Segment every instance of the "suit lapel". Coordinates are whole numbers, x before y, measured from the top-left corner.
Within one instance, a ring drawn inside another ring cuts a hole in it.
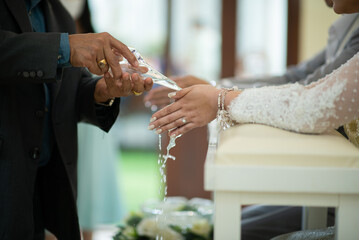
[[[42,1],[43,6],[43,10],[46,24],[46,31],[49,32],[59,32],[59,28],[57,22],[55,18],[53,8],[52,10],[52,5],[51,1]]]
[[[59,28],[57,24],[57,22],[54,15],[54,11],[52,5],[52,1],[44,0],[42,2],[43,12],[46,24],[46,32],[59,32]],[[54,103],[60,89],[62,81],[57,81],[50,84],[49,83],[49,87],[51,94],[51,99],[52,103]],[[61,73],[59,74],[62,74],[62,70]],[[63,77],[58,77],[61,78]]]
[[[27,14],[26,6],[24,0],[17,0],[19,1],[11,0],[5,0],[5,1],[9,8],[12,14],[16,20],[19,25],[22,32],[32,32],[32,27],[28,17]]]
[[[56,81],[50,84],[51,100],[53,104],[53,106],[60,90],[62,83],[62,81]],[[61,73],[60,73],[61,75],[63,70],[64,72],[64,69],[62,69]],[[58,78],[62,79],[62,75],[61,77]],[[59,72],[59,69],[58,70]]]

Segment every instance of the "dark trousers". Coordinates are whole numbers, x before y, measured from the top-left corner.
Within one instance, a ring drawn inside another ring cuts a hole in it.
[[[255,205],[244,208],[242,212],[242,228],[241,235],[243,240],[266,240],[282,234],[301,230],[302,214],[302,207],[278,206]],[[334,211],[333,207],[328,210],[328,226],[333,226],[335,220]]]
[[[42,172],[43,170],[41,166],[38,170],[35,183],[35,187],[33,201],[33,205],[34,211],[33,209],[34,223],[34,234],[33,239],[36,240],[43,240],[45,239],[45,235],[43,217],[42,206],[41,201],[41,197],[40,197],[42,189],[43,176]]]
[[[44,166],[38,168],[36,179],[34,195],[34,235],[33,240],[44,240],[45,236],[45,228],[51,232],[56,236],[58,240],[81,240],[77,215],[76,203],[64,164],[57,147],[54,147],[50,161]]]

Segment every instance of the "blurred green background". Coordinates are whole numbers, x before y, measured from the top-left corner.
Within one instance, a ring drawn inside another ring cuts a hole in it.
[[[160,195],[160,178],[159,167],[157,163],[158,157],[158,153],[153,151],[145,151],[123,150],[118,154],[117,169],[118,182],[121,192],[121,196],[125,203],[126,211],[137,211],[140,209],[140,205],[145,201],[149,199],[163,197],[163,194]]]

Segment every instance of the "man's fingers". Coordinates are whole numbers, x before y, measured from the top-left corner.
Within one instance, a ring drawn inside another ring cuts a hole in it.
[[[151,78],[147,78],[143,80],[141,76],[137,73],[133,73],[131,76],[132,86],[132,91],[135,95],[139,95],[143,93],[144,91],[148,91],[152,88],[153,82]]]
[[[109,72],[108,72],[104,74],[104,78],[106,83],[107,90],[111,98],[112,97],[121,97],[128,96],[132,94],[132,87],[131,78],[130,74],[126,73],[127,72],[123,73],[120,79],[114,79]]]
[[[131,77],[129,73],[123,73],[122,78],[121,80],[118,80],[120,85],[121,82],[122,87],[121,91],[121,95],[126,96],[130,95],[131,93],[132,88]]]
[[[147,73],[148,72],[148,68],[143,66],[139,66],[141,67],[138,67],[138,69],[140,72],[141,73]]]
[[[95,63],[91,63],[88,67],[87,65],[88,70],[92,73],[98,75],[102,75],[103,73],[99,68],[97,64]]]
[[[124,57],[125,57],[132,66],[137,67],[139,66],[139,64],[134,54],[129,50],[127,46],[115,38],[111,36],[110,41],[111,47],[116,49],[116,52],[122,53],[120,54]]]
[[[70,62],[73,66],[80,67],[86,67],[94,74],[101,75],[108,71],[111,67],[113,75],[115,79],[119,79],[121,77],[122,71],[119,65],[119,60],[120,62],[123,55],[133,67],[138,67],[139,65],[133,53],[129,50],[127,46],[116,39],[107,33],[97,33],[95,34],[74,34],[69,36],[70,50]],[[99,63],[101,62],[104,58],[109,65]],[[141,73],[145,71],[141,69]]]
[[[112,97],[116,96],[113,91],[113,90],[115,87],[115,82],[113,78],[112,78],[110,73],[108,72],[104,74],[104,78],[106,85],[108,93],[110,96],[108,97]]]
[[[107,71],[108,73],[109,67],[108,63],[105,57],[105,54],[103,50],[102,50],[98,52],[97,57],[97,66],[98,68],[101,73],[102,74],[106,73]]]
[[[112,48],[113,53],[121,58],[119,59],[122,60],[122,56],[121,52],[120,52],[114,48]]]
[[[114,79],[120,79],[122,74],[122,71],[118,60],[118,56],[115,55],[110,47],[110,46],[105,45],[104,48],[104,52],[106,60],[108,64],[111,69],[113,76]]]
[[[152,79],[148,77],[148,79],[147,77],[144,81],[145,85],[145,91],[147,91],[151,90],[151,89],[153,85],[153,80]]]
[[[145,88],[144,83],[142,79],[139,75],[140,74],[134,73],[131,76],[131,81],[132,79],[133,86],[132,90],[138,93],[140,93],[144,92]]]

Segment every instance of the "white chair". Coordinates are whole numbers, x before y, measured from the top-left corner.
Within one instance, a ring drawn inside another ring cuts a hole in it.
[[[341,240],[354,239],[359,239],[359,149],[335,131],[323,135],[300,134],[262,125],[252,124],[245,124],[232,127],[221,134],[218,149],[214,144],[210,144],[205,165],[205,190],[214,191],[215,212],[214,221],[214,232],[215,240],[240,240],[241,206],[254,204],[304,206],[319,207],[336,207],[336,238]],[[323,218],[327,215],[319,211]],[[320,222],[321,217],[317,216]]]

